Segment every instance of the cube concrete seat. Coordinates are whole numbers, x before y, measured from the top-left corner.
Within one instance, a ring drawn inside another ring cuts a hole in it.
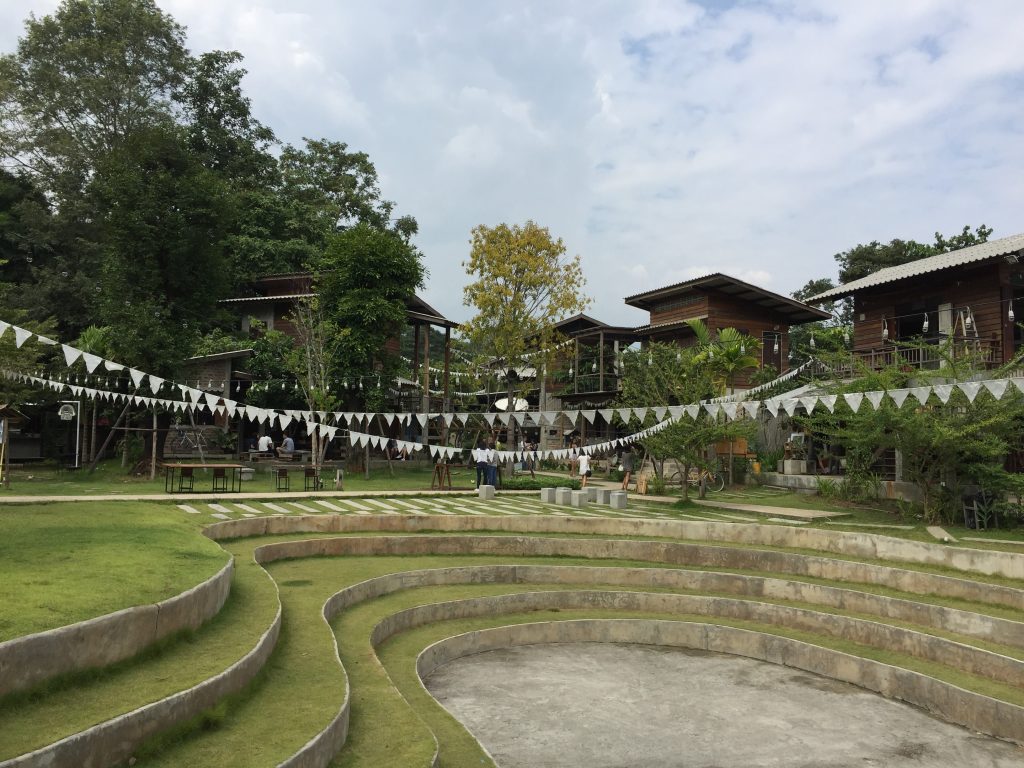
[[[597,489],[597,495],[596,502],[602,504],[606,505],[610,503],[610,496],[613,491],[610,489],[603,489]]]
[[[581,490],[575,490],[571,492],[571,506],[575,508],[585,508],[589,503],[589,494],[587,489],[583,489]]]
[[[556,488],[542,488],[540,494],[540,498],[542,503],[554,504],[556,501]]]
[[[592,502],[596,502],[598,498],[598,488],[589,485],[586,489],[588,501]]]
[[[627,506],[627,492],[623,491],[612,491],[610,494],[610,506],[614,509],[624,510]]]
[[[570,504],[572,492],[570,488],[555,488],[555,503],[566,506]]]
[[[481,485],[478,489],[478,498],[486,500],[493,500],[495,497],[495,490],[494,486],[488,485]]]

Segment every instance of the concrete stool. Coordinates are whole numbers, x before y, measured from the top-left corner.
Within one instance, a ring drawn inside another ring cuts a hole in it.
[[[610,496],[613,491],[610,489],[605,489],[597,489],[597,495],[596,502],[607,506],[610,502]]]
[[[598,488],[592,486],[588,486],[585,490],[587,494],[588,501],[592,502],[596,502],[598,498]]]
[[[586,488],[581,490],[575,490],[571,492],[571,506],[575,508],[585,508],[589,502],[589,494]]]
[[[609,503],[612,509],[626,510],[628,493],[624,491],[611,491]]]
[[[478,489],[478,498],[485,500],[493,500],[495,497],[495,490],[494,486],[488,485],[481,485]]]
[[[556,488],[543,488],[540,492],[540,499],[542,503],[554,504],[556,500]]]
[[[572,491],[568,488],[557,488],[555,491],[555,503],[560,505],[567,506],[570,504]]]

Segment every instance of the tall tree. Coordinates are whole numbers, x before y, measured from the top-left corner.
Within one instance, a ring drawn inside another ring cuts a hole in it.
[[[876,240],[866,244],[860,244],[846,251],[838,253],[833,257],[839,266],[839,283],[848,283],[884,268],[895,266],[919,259],[985,242],[993,230],[982,223],[972,232],[969,226],[965,226],[962,231],[948,238],[936,231],[934,244],[919,243],[913,240],[894,239],[888,243],[883,244]]]
[[[463,304],[474,307],[476,314],[463,328],[464,334],[486,361],[500,366],[505,374],[508,411],[513,409],[519,380],[514,371],[525,363],[527,352],[537,353],[530,358],[530,365],[541,372],[554,360],[553,348],[558,338],[554,324],[563,317],[585,310],[590,300],[583,294],[585,280],[579,255],[568,257],[562,238],[554,239],[547,228],[528,220],[524,225],[477,226],[472,232],[470,258],[463,264],[472,280],[464,289]]]

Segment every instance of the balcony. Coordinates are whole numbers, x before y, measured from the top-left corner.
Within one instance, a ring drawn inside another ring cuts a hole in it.
[[[872,369],[878,369],[893,365],[899,365],[910,369],[927,370],[938,370],[945,366],[947,362],[960,361],[968,361],[980,369],[990,369],[998,366],[1003,362],[1001,344],[995,341],[970,337],[956,337],[949,342],[944,338],[941,346],[936,339],[931,343],[921,346],[898,346],[888,345],[884,347],[865,350],[853,350],[852,355],[855,362]],[[856,366],[852,363],[841,368],[837,373],[852,374]]]

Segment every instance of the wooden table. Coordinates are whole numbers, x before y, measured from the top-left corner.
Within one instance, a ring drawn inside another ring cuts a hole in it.
[[[194,482],[196,470],[204,470],[223,469],[230,472],[230,484],[226,490],[230,492],[241,492],[241,470],[248,468],[241,464],[182,463],[175,464],[165,464],[165,492],[170,493],[182,492],[179,488],[183,470],[191,470],[193,475],[192,487],[189,492],[195,492]],[[211,474],[211,492],[214,484],[214,476]],[[177,475],[178,483],[174,482]]]

